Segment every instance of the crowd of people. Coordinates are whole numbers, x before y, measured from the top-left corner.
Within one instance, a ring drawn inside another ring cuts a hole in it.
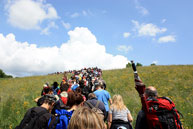
[[[117,94],[112,97],[106,89],[106,82],[102,78],[102,70],[96,67],[97,68],[85,68],[77,71],[71,71],[72,75],[69,79],[67,74],[64,74],[61,83],[55,82],[51,85],[48,82],[44,84],[41,93],[41,97],[35,99],[37,106],[32,108],[27,111],[23,119],[20,123],[15,129],[132,129],[132,124],[133,118],[130,111],[126,106],[121,95]],[[149,126],[148,119],[146,119],[146,111],[143,107],[143,101],[142,104],[142,109],[139,113],[137,119],[135,129],[154,129]],[[141,83],[136,83],[136,87],[140,84],[140,88],[136,88],[142,98],[144,94],[148,98],[149,96],[157,98],[157,92],[155,88],[151,87],[144,89],[144,85]],[[177,128],[169,128],[172,129],[179,129]],[[158,129],[164,129],[163,127]]]

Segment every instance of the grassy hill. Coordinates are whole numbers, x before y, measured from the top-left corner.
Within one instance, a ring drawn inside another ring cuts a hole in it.
[[[151,85],[156,87],[160,96],[166,96],[171,98],[175,102],[177,109],[185,116],[182,120],[184,127],[187,129],[193,128],[193,93],[193,65],[185,65],[183,66],[159,66],[139,67],[138,70],[139,75],[142,80],[147,86]],[[54,83],[52,82],[56,81],[60,82],[62,79],[62,75],[50,75],[46,76],[39,76],[19,78],[7,79],[1,79],[0,82],[0,129],[4,129],[13,128],[20,122],[23,117],[26,110],[36,105],[33,100],[39,96],[44,83],[47,82]],[[112,97],[115,94],[122,94],[125,103],[133,116],[135,121],[137,114],[141,107],[140,100],[136,91],[134,87],[134,82],[133,73],[131,68],[127,69],[123,69],[115,70],[103,71],[103,78],[107,84],[107,89],[110,93]],[[136,124],[133,122],[133,126]]]

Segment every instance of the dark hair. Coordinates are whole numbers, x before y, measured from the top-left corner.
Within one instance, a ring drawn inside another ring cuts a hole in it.
[[[79,88],[78,86],[75,90],[76,93],[80,93],[81,95],[82,91],[80,87]]]
[[[59,84],[56,82],[53,83],[53,88],[56,89],[57,88]]]
[[[43,90],[44,93],[47,94],[51,91],[53,91],[51,87],[45,87]]]
[[[68,90],[69,86],[66,82],[65,84],[62,84],[60,88],[61,92],[66,91]]]
[[[73,92],[75,91],[71,91],[69,92],[68,93],[68,97],[67,106],[72,107],[74,105],[78,105],[82,102],[84,101],[82,95],[78,93]]]
[[[49,95],[45,95],[43,96],[44,102],[42,103],[48,103],[50,106],[51,104],[56,102],[56,97],[53,95],[51,95],[47,94]]]
[[[153,90],[150,88],[146,88],[145,90],[145,94],[149,97],[157,97],[158,94],[156,89],[154,90]]]

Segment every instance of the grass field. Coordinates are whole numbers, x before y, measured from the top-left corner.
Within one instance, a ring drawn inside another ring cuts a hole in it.
[[[142,80],[147,86],[151,85],[156,87],[160,96],[166,96],[171,98],[175,102],[177,109],[185,116],[182,120],[185,129],[193,129],[193,69],[193,65],[185,65],[183,66],[159,66],[139,67],[138,70],[139,75]],[[7,79],[0,79],[0,129],[11,129],[18,125],[23,117],[26,110],[36,105],[33,100],[40,95],[43,85],[46,81],[52,83],[56,81],[60,82],[62,79],[62,75],[49,75],[45,76],[39,76],[19,78]],[[128,68],[129,69],[124,69],[103,71],[103,78],[107,84],[107,89],[110,93],[112,97],[115,94],[120,94],[124,97],[124,101],[131,113],[134,118],[133,127],[135,124],[135,120],[138,112],[141,108],[140,100],[136,91],[134,87],[134,81],[132,69]]]

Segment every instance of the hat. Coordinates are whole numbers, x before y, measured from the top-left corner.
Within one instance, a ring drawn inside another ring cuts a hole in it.
[[[51,101],[56,102],[57,99],[56,98],[54,95],[47,94],[43,96],[44,98],[44,100],[48,100]]]

